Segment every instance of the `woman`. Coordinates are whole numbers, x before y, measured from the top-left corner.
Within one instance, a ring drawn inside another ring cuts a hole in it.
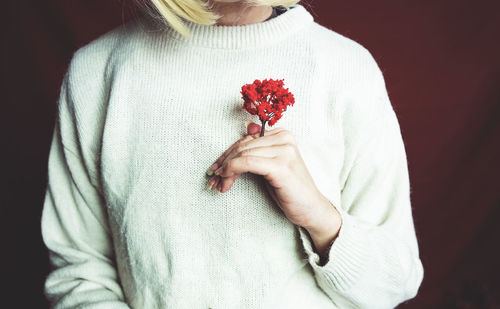
[[[238,1],[153,1],[147,7],[155,10],[99,37],[75,53],[61,88],[58,116],[50,152],[48,182],[42,220],[42,233],[53,267],[46,281],[45,292],[55,307],[124,308],[389,308],[415,296],[423,276],[411,211],[409,178],[405,149],[397,119],[387,94],[382,74],[371,54],[357,43],[316,23],[311,15],[298,1],[262,0],[246,3]],[[243,124],[257,119],[242,109],[241,86],[265,78],[282,79],[294,96],[295,104],[287,110],[276,128],[268,128],[261,138],[258,123]]]

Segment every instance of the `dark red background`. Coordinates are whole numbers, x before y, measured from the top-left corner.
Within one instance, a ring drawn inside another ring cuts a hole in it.
[[[390,0],[367,1],[351,0],[335,1],[318,0],[301,2],[312,14],[316,21],[361,43],[371,51],[384,73],[390,97],[399,119],[408,155],[415,223],[425,272],[423,283],[417,297],[401,307],[406,308],[491,308],[499,306],[500,285],[499,280],[500,184],[498,180],[500,151],[500,4],[497,0],[485,1],[445,0],[441,1],[412,1]],[[42,293],[42,285],[48,270],[46,251],[42,244],[39,225],[45,187],[48,150],[55,117],[57,99],[63,75],[73,51],[130,18],[130,4],[114,0],[33,0],[29,1],[8,1],[3,5],[1,61],[2,75],[2,124],[4,136],[2,146],[3,176],[1,213],[2,243],[2,279],[9,287],[1,303],[15,301],[17,307],[43,308],[47,306]]]

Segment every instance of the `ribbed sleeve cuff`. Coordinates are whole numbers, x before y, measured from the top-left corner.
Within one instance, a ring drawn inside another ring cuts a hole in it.
[[[319,284],[329,286],[336,290],[341,291],[347,290],[358,281],[365,271],[369,263],[369,243],[367,230],[357,225],[355,219],[342,209],[338,209],[342,218],[342,225],[338,235],[334,241],[328,252],[328,260],[326,264],[322,266],[319,265],[320,257],[314,250],[313,243],[306,229],[298,225],[298,227],[301,239],[310,264],[314,271]]]

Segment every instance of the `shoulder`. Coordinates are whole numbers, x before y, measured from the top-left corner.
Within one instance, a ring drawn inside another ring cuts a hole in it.
[[[78,83],[94,83],[103,82],[110,73],[111,69],[122,61],[129,52],[127,52],[134,48],[134,43],[139,36],[138,31],[140,28],[140,24],[137,19],[133,19],[114,28],[108,31],[86,44],[78,48],[73,54],[66,74],[70,82],[78,81]]]
[[[72,105],[75,113],[79,112],[88,114],[92,114],[104,109],[102,105],[106,103],[106,97],[112,84],[112,76],[117,68],[124,67],[124,62],[137,43],[138,31],[140,27],[135,18],[108,31],[86,44],[78,48],[73,54],[65,74],[62,86],[66,94],[71,99],[66,103]]]
[[[355,89],[378,90],[385,88],[385,84],[382,71],[377,62],[373,54],[364,46],[360,43],[352,39],[322,25],[314,22],[310,28],[311,43],[328,69],[334,74],[337,89],[341,90]]]
[[[137,26],[134,22],[128,22],[108,31],[90,42],[77,49],[73,54],[63,79],[58,104],[60,118],[69,118],[62,120],[73,122],[79,129],[84,128],[98,128],[102,125],[104,113],[107,103],[112,83],[112,75],[117,65],[120,66],[121,59],[127,54],[128,49],[133,48],[131,43],[134,39]],[[89,135],[82,133],[82,136]]]
[[[343,55],[349,55],[353,57],[352,59],[363,60],[368,60],[371,56],[370,52],[361,44],[358,42],[331,29],[316,22],[312,23],[312,24],[310,29],[311,33],[315,38],[317,42],[323,43],[324,47],[330,50],[339,52]]]
[[[111,76],[116,67],[132,45],[137,27],[134,22],[128,22],[112,29],[77,49],[73,54],[63,79],[58,102],[58,118],[61,128],[61,134],[65,136],[65,140],[74,140],[73,132],[77,132],[78,139],[82,146],[83,156],[89,158],[90,162],[96,162],[97,158],[94,150],[99,148],[99,137],[103,128],[112,80]]]
[[[358,146],[375,134],[387,126],[396,127],[397,119],[389,97],[383,73],[373,54],[364,46],[354,40],[316,23],[310,29],[312,38],[311,43],[322,62],[327,76],[328,90],[333,103],[333,107],[347,143],[351,147]]]

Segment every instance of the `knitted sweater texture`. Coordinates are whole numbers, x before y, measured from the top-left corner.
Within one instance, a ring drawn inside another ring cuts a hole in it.
[[[62,84],[55,127],[48,162],[48,180],[41,223],[42,233],[53,267],[46,280],[45,292],[55,308],[313,308],[390,308],[415,296],[422,280],[423,273],[411,211],[409,175],[404,143],[396,114],[390,102],[382,73],[372,55],[358,43],[318,24],[302,5],[297,4],[275,17],[260,23],[235,26],[208,26],[185,22],[193,36],[188,41],[172,29],[160,30],[140,17],[110,31],[75,52]],[[230,145],[246,134],[245,120],[259,121],[242,108],[241,85],[265,78],[282,79],[295,98],[295,105],[288,108],[276,125],[292,132],[301,155],[319,191],[339,210],[343,222],[338,236],[328,251],[328,263],[322,265],[307,230],[290,222],[268,193],[262,175],[243,173],[230,190],[222,194],[204,189],[209,177],[204,173]]]

